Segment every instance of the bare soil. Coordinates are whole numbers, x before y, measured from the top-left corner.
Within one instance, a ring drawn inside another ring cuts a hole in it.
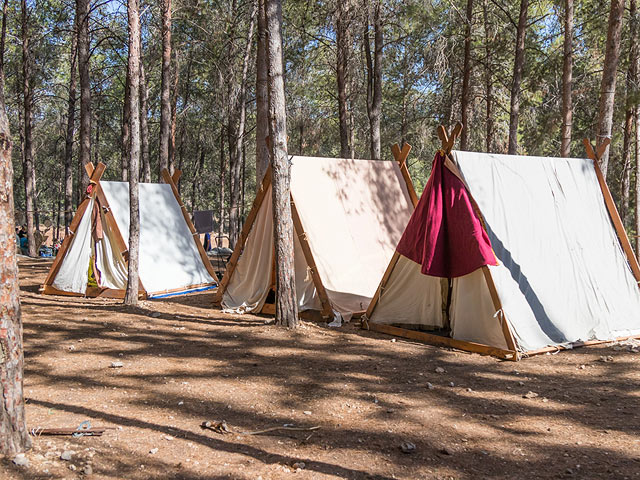
[[[25,389],[28,427],[75,427],[88,419],[93,427],[109,427],[102,437],[34,437],[28,467],[16,467],[6,458],[0,464],[0,478],[19,479],[61,478],[74,479],[391,479],[640,478],[640,355],[627,345],[595,346],[526,359],[518,363],[443,349],[363,331],[353,324],[336,330],[316,323],[305,323],[296,332],[265,324],[267,317],[226,315],[211,307],[211,293],[144,302],[138,309],[126,308],[117,300],[45,296],[37,293],[51,262],[28,259],[20,262],[25,345]],[[225,421],[232,432],[226,434],[200,429],[202,421]],[[286,425],[318,430],[276,431],[254,435],[241,434]],[[412,453],[403,453],[400,447],[406,441],[416,446]],[[64,450],[75,451],[70,462],[59,458]],[[111,368],[112,362],[122,362],[122,368]]]

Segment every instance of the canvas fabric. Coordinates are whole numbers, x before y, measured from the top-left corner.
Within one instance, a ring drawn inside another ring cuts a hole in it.
[[[462,277],[485,265],[498,265],[491,247],[491,243],[475,210],[464,183],[444,165],[445,155],[439,151],[435,157],[431,174],[425,189],[397,247],[399,253],[421,265],[421,274],[447,278]]]
[[[215,282],[204,265],[195,242],[170,185],[161,184],[139,183],[140,236],[139,273],[141,282],[149,295],[163,293],[169,290],[187,289],[195,285],[210,284]],[[127,246],[129,234],[129,183],[100,181],[100,183],[117,224]]]
[[[413,209],[401,172],[395,162],[335,159],[293,156],[292,161],[291,192],[320,277],[326,290],[333,310],[348,318],[351,313],[365,310],[389,261]],[[267,192],[235,271],[230,280],[223,299],[223,307],[231,310],[258,311],[262,306],[270,285],[271,258],[260,258],[273,250],[273,227],[270,220],[271,194]],[[296,274],[296,287],[300,309],[320,309],[320,302],[298,240],[296,238],[295,252]]]

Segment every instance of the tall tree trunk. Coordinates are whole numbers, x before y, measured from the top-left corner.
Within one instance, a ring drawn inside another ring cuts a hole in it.
[[[339,126],[341,153],[341,158],[352,158],[351,131],[349,117],[347,87],[348,83],[348,67],[350,47],[350,37],[349,33],[351,9],[351,0],[341,0],[337,2],[338,6],[336,24],[337,62],[337,74],[338,104]]]
[[[32,107],[33,108],[32,62],[30,46],[29,21],[29,14],[27,7],[26,0],[21,0],[21,17],[23,96],[24,120],[24,138],[23,175],[25,187],[25,203],[28,244],[28,252],[29,256],[33,257],[37,256],[37,249],[34,232],[35,228],[34,214],[35,210],[35,176],[34,169],[32,123],[33,119]]]
[[[514,156],[517,152],[518,144],[518,128],[520,104],[520,93],[524,63],[526,30],[528,18],[528,10],[529,0],[521,0],[519,18],[516,37],[516,49],[515,53],[513,77],[511,92],[510,113],[508,148],[508,153]]]
[[[640,39],[638,33],[637,0],[630,0],[629,19],[629,37],[630,41],[628,65],[626,80],[626,105],[624,131],[623,152],[623,166],[621,186],[621,202],[620,215],[624,225],[628,224],[628,218],[630,198],[630,189],[632,165],[631,164],[631,151],[633,131],[634,115],[638,98],[637,99],[639,77],[638,72],[639,51],[640,47],[639,43]]]
[[[268,101],[268,86],[267,57],[266,53],[267,47],[266,15],[265,8],[265,0],[258,0],[257,37],[256,72],[256,185],[260,185],[269,164],[269,149],[267,145],[266,138],[269,134]]]
[[[225,233],[225,199],[226,169],[225,160],[226,158],[224,149],[225,129],[223,124],[220,130],[220,146],[219,169],[219,231],[220,243]]]
[[[89,183],[89,179],[84,167],[87,163],[91,162],[91,99],[90,76],[90,43],[89,30],[90,8],[90,0],[76,0],[76,21],[78,29],[78,58],[80,89],[80,111],[79,154],[78,159],[81,178],[79,184],[81,192],[84,192]]]
[[[607,42],[606,47],[602,79],[600,89],[599,108],[597,132],[597,143],[601,142],[605,138],[609,138],[611,135],[613,120],[617,70],[619,58],[622,24],[624,13],[624,0],[611,0],[611,5],[608,24]],[[608,145],[600,159],[600,166],[605,179],[607,175],[610,147]]]
[[[468,135],[470,131],[469,118],[471,63],[471,40],[473,17],[473,0],[467,0],[466,9],[466,23],[465,28],[464,51],[463,76],[463,81],[461,99],[461,115],[462,123],[464,127],[461,134],[460,144],[461,150],[467,150],[468,146]]]
[[[151,183],[151,173],[150,162],[149,141],[148,112],[148,89],[144,66],[142,60],[140,62],[140,119],[141,141],[142,178],[142,182]]]
[[[488,15],[488,0],[483,0],[483,15],[485,39],[485,77],[486,99],[486,118],[485,122],[486,126],[485,147],[487,152],[494,152],[494,138],[493,95],[493,57],[492,55],[493,51],[492,40],[493,36],[491,32]]]
[[[12,144],[8,118],[6,113],[4,87],[5,82],[4,61],[7,8],[8,0],[4,0],[3,7],[2,29],[0,40],[0,279],[0,306],[0,342],[2,346],[3,357],[0,363],[0,387],[3,393],[0,397],[0,454],[12,455],[30,448],[31,444],[26,427],[23,388],[23,363],[22,328],[19,295],[18,272],[16,260],[14,203],[13,192],[13,166],[11,156]]]
[[[383,27],[381,19],[381,0],[376,0],[374,7],[373,15],[374,35],[374,55],[372,59],[369,35],[369,21],[368,17],[364,33],[364,43],[367,67],[367,111],[369,120],[370,140],[370,158],[379,160],[381,157],[381,136],[380,132],[382,101],[382,65],[383,43]]]
[[[294,232],[291,214],[290,182],[291,176],[287,147],[286,109],[285,104],[283,59],[281,30],[282,22],[282,11],[281,0],[266,0],[268,43],[268,81],[272,171],[272,190],[275,257],[276,273],[276,323],[291,328],[298,327],[298,309],[296,295],[294,268]]]
[[[131,90],[131,83],[129,67],[128,64],[125,78],[124,95],[124,100],[122,113],[121,132],[121,180],[124,182],[128,181],[129,159],[129,155],[131,140],[131,133],[130,129],[131,125]]]
[[[636,256],[640,258],[640,105],[636,103],[634,107],[635,135],[634,149],[635,163],[635,234],[636,232],[635,244]]]
[[[171,108],[171,94],[170,90],[171,78],[171,0],[161,0],[162,6],[162,60],[161,83],[161,107],[160,130],[159,155],[159,171],[165,168],[169,168]]]
[[[170,123],[169,155],[169,170],[172,175],[175,171],[175,153],[176,149],[175,147],[176,143],[175,143],[177,119],[177,109],[178,91],[180,71],[180,66],[177,51],[174,51],[174,63],[173,86],[171,94]]]
[[[140,65],[141,39],[139,0],[128,0],[128,19],[129,41],[128,71],[130,98],[130,129],[131,139],[129,153],[129,188],[130,210],[128,271],[127,287],[124,302],[128,305],[137,305],[139,289],[139,248],[140,226],[139,201],[139,188],[140,138]]]
[[[562,118],[563,122],[562,127],[561,152],[561,156],[566,158],[570,157],[570,153],[572,130],[572,89],[573,45],[573,17],[574,9],[573,0],[565,0],[564,37],[563,59],[562,96]]]
[[[242,194],[242,164],[244,140],[246,120],[246,91],[248,72],[250,60],[256,9],[251,12],[251,18],[247,34],[243,61],[243,65],[240,83],[240,89],[235,102],[234,109],[237,113],[238,120],[235,129],[233,152],[231,156],[230,168],[231,172],[230,193],[230,232],[229,230],[231,248],[235,247],[241,228],[240,222],[241,218],[239,214]]]
[[[64,164],[65,168],[64,179],[64,214],[65,236],[69,234],[69,227],[72,221],[73,179],[73,150],[75,127],[75,106],[76,100],[77,78],[77,23],[74,19],[74,28],[71,39],[70,70],[69,92],[67,112],[67,119],[65,145],[65,155]]]

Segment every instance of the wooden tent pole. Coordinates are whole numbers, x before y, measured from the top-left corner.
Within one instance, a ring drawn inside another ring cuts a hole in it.
[[[240,256],[244,248],[250,232],[256,219],[267,192],[271,184],[271,165],[269,164],[266,171],[259,189],[258,190],[250,211],[245,221],[237,243],[227,265],[223,277],[220,282],[214,298],[214,305],[221,305],[223,295],[233,274],[238,262]]]
[[[52,284],[61,266],[63,258],[65,256],[75,234],[75,232],[90,202],[90,196],[86,196],[79,206],[73,219],[69,227],[69,233],[65,238],[61,247],[56,256],[44,283],[43,287]],[[106,165],[100,162],[96,168],[90,163],[86,164],[86,169],[89,175],[91,185],[97,185],[106,168]]]
[[[170,186],[176,200],[181,209],[185,221],[192,235],[193,240],[199,253],[203,263],[208,272],[216,283],[220,283],[217,277],[198,235],[185,206],[182,201],[173,178],[166,167],[161,173],[164,181]],[[181,171],[174,172],[174,176],[179,179]]]
[[[519,359],[519,355],[517,352],[515,339],[512,333],[500,300],[490,269],[485,264],[482,269],[485,280],[491,296],[494,307],[498,315],[497,315],[508,349],[514,352],[515,360]],[[438,127],[438,135],[441,141],[441,147],[444,152],[445,160],[454,165],[452,161],[449,159],[449,155],[457,138],[464,127],[459,121],[449,135],[443,125]],[[484,220],[477,204],[473,198],[471,198],[473,204],[476,211],[484,226]],[[460,178],[461,176],[456,167],[456,172],[452,172]]]
[[[640,282],[640,266],[630,243],[625,229],[605,179],[599,165],[599,159],[602,154],[611,141],[608,137],[604,139],[595,151],[589,139],[585,138],[583,141],[588,156],[593,162],[595,171],[604,199],[606,205],[619,240],[624,251],[631,269],[637,282]]]
[[[391,148],[392,153],[399,167],[405,182],[409,196],[414,208],[416,207],[419,200],[414,187],[407,165],[406,160],[412,148],[408,143],[405,142],[401,150],[398,144],[394,144]]]
[[[291,196],[291,206],[292,218],[294,225],[305,259],[310,270],[313,282],[321,302],[322,306],[321,314],[325,317],[331,317],[333,312],[331,304],[326,290],[322,282],[306,233],[304,229],[296,206],[292,194]]]

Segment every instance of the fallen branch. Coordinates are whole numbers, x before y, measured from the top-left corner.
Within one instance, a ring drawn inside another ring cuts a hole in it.
[[[210,430],[220,434],[224,434],[233,433],[243,435],[255,435],[262,434],[274,431],[314,431],[320,429],[320,426],[304,427],[297,427],[279,426],[267,428],[267,429],[249,432],[242,432],[231,430],[225,420],[221,421],[213,421],[215,422],[206,421],[201,423],[201,428]]]
[[[88,428],[84,429],[68,428],[50,428],[36,427],[29,430],[30,435],[34,436],[51,435],[63,435],[90,436],[101,436],[107,428]]]

